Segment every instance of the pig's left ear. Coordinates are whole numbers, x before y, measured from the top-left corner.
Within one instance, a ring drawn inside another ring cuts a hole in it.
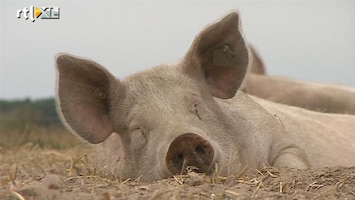
[[[210,89],[213,96],[220,98],[232,98],[242,83],[247,70],[248,62],[249,59],[247,47],[240,30],[240,20],[237,12],[232,12],[217,22],[209,26],[198,35],[195,39],[183,62],[182,66],[185,73],[194,76],[194,78],[204,79]]]
[[[89,142],[95,144],[103,142],[113,131],[114,133],[113,123],[110,114],[110,103],[114,95],[111,95],[114,88],[118,88],[116,94],[122,88],[120,83],[106,70],[98,64],[92,61],[74,57],[74,56],[62,54],[57,57],[58,82],[57,83],[57,100],[58,110],[62,120],[72,132]],[[119,100],[115,103],[119,104]]]

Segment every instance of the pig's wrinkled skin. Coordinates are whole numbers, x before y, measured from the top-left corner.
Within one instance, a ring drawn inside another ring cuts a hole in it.
[[[355,88],[346,86],[331,84],[307,82],[284,77],[266,75],[266,68],[261,58],[254,48],[251,47],[251,62],[249,65],[249,72],[244,81],[242,90],[247,93],[267,100],[288,105],[295,106],[311,110],[328,113],[355,114]]]
[[[239,16],[235,11],[224,18],[209,26],[196,37],[189,51],[181,62],[169,65],[163,65],[134,74],[122,80],[117,79],[101,66],[95,62],[66,55],[57,56],[58,80],[58,109],[64,122],[73,133],[97,147],[97,158],[98,168],[108,174],[117,176],[123,179],[140,177],[143,181],[151,181],[173,176],[175,174],[186,173],[186,167],[193,166],[196,171],[211,174],[217,170],[222,175],[238,174],[246,165],[253,169],[268,165],[301,168],[341,165],[346,166],[355,165],[355,117],[344,115],[331,115],[318,113],[274,103],[250,96],[238,90],[247,71],[248,59],[248,50],[244,39],[241,34]]]

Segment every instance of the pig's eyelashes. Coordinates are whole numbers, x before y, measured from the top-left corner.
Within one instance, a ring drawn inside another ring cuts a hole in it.
[[[147,137],[144,131],[138,126],[134,126],[131,128],[131,132],[134,137],[138,137],[143,136],[146,141],[147,141]]]
[[[201,109],[200,106],[200,102],[196,103],[195,103],[193,107],[195,113],[200,120],[202,120],[201,116],[201,112],[200,114],[199,109]]]
[[[131,132],[134,133],[138,133],[143,134],[141,128],[138,126],[134,126],[131,128]]]

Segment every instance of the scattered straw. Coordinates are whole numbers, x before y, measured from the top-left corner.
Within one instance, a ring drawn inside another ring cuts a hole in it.
[[[325,185],[320,184],[316,184],[317,182],[317,181],[315,181],[313,182],[307,186],[305,190],[306,192],[311,188],[315,188],[315,190],[317,190]]]
[[[8,174],[9,178],[12,183],[13,186],[16,186],[16,182],[15,182],[17,171],[17,166],[16,166],[14,175],[13,176],[11,172],[9,168],[8,170]]]
[[[355,195],[355,167],[349,168],[331,168],[299,170],[284,168],[262,168],[255,174],[247,174],[248,168],[244,168],[238,173],[226,176],[216,173],[210,176],[203,174],[195,175],[203,177],[198,184],[191,185],[189,175],[177,175],[171,178],[149,183],[142,182],[141,178],[123,180],[118,177],[106,178],[101,176],[94,171],[87,152],[88,148],[82,149],[77,148],[61,150],[31,148],[10,149],[2,149],[0,171],[0,199],[12,199],[16,200],[33,199],[45,199],[49,196],[55,194],[58,199],[101,199],[105,200],[118,199],[201,199],[212,199],[217,200],[229,198],[234,199],[266,198],[273,199],[287,199],[298,198],[313,199],[317,198],[340,199],[352,199]],[[44,181],[43,177],[49,174],[54,174],[58,176],[61,187],[57,190],[39,189],[31,186],[40,185]]]
[[[15,197],[20,200],[25,200],[25,199],[22,195],[15,191],[11,191],[11,194]]]
[[[236,196],[240,196],[240,193],[235,192],[230,190],[226,190],[223,192]]]

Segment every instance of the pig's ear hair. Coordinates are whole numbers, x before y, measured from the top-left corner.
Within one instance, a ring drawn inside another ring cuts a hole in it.
[[[232,12],[217,22],[209,26],[196,37],[186,55],[182,65],[183,69],[187,74],[204,79],[210,89],[212,95],[219,98],[232,98],[242,83],[247,70],[249,56],[248,55],[248,49],[240,29],[241,23],[237,12]]]
[[[115,84],[119,84],[119,82],[106,70],[98,64],[92,61],[73,57],[73,56],[61,54],[57,58],[57,68],[58,72],[57,77],[57,105],[58,111],[61,116],[62,120],[67,127],[76,133],[82,138],[91,143],[99,143],[105,140],[113,131],[113,124],[109,113],[110,105],[110,89]]]

